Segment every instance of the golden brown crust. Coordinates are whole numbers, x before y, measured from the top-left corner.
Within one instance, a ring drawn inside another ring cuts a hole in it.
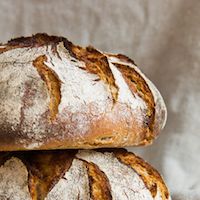
[[[102,171],[102,166],[104,163],[98,165],[94,158],[94,162],[87,160],[87,156],[91,155],[95,156],[95,151],[88,151],[86,157],[81,157],[80,155],[81,149],[78,155],[76,150],[59,150],[55,151],[35,151],[17,152],[9,153],[5,152],[0,154],[0,168],[6,160],[10,159],[11,155],[20,159],[24,163],[27,168],[28,174],[28,178],[27,182],[29,189],[30,195],[33,200],[43,200],[47,197],[50,192],[57,192],[53,189],[62,178],[64,182],[66,181],[70,181],[70,178],[65,178],[64,174],[70,171],[70,168],[77,167],[72,164],[74,159],[77,159],[83,162],[86,167],[86,171],[89,181],[89,195],[92,200],[112,200],[113,196],[113,179],[111,182],[109,175],[108,177],[107,171]],[[146,189],[146,193],[147,195],[149,190],[153,199],[159,199],[166,200],[170,199],[168,190],[162,178],[157,171],[142,159],[136,156],[135,154],[128,152],[124,149],[98,149],[97,151],[101,152],[102,157],[102,161],[109,161],[105,159],[111,159],[112,161],[111,155],[118,159],[120,163],[127,166],[133,170],[133,176],[136,172],[142,181],[143,181]],[[107,170],[112,170],[116,173],[122,173],[116,166],[116,162],[112,169],[107,168]],[[134,190],[135,186],[133,185],[124,185],[124,187],[128,187]],[[0,196],[2,192],[8,192],[0,190]],[[58,197],[63,195],[61,194],[57,194]],[[144,192],[142,188],[142,190],[136,192]],[[105,166],[109,163],[105,162]],[[68,191],[73,193],[75,191]],[[116,180],[120,182],[122,180]],[[58,193],[61,190],[57,190]],[[16,173],[16,178],[18,175]],[[101,156],[98,158],[101,159]],[[17,177],[20,179],[21,177]]]
[[[89,148],[114,147],[121,147],[151,144],[160,131],[163,123],[166,113],[165,107],[161,109],[164,114],[156,116],[155,108],[156,110],[155,100],[152,91],[147,82],[140,73],[133,69],[128,64],[135,66],[134,61],[121,54],[115,55],[100,52],[92,47],[83,48],[73,44],[64,37],[49,36],[46,34],[37,34],[30,37],[23,37],[12,40],[0,47],[0,56],[2,56],[2,63],[6,61],[9,67],[8,78],[1,83],[7,92],[0,98],[0,111],[5,119],[0,120],[0,151],[44,149]],[[13,86],[16,82],[16,78],[12,78],[17,69],[23,65],[25,73],[20,83]],[[67,75],[65,76],[67,70],[76,71],[77,67],[79,71],[71,80]],[[81,76],[83,86],[86,80],[91,88],[79,86],[79,75]],[[3,100],[11,97],[19,97],[17,102],[14,100],[8,104]],[[108,55],[118,58],[122,63],[111,62]],[[2,66],[0,76],[4,77],[4,71],[5,67]],[[39,91],[37,87],[38,82],[42,85]],[[90,98],[90,96],[96,96],[96,92],[98,94],[96,98]],[[12,115],[10,110],[14,111],[15,116]],[[24,47],[28,47],[28,49],[21,51]],[[17,49],[15,51],[5,52],[6,51]],[[34,107],[37,112],[32,112]],[[72,89],[67,93],[65,90]],[[9,105],[13,105],[12,110]],[[73,108],[77,106],[77,110]]]
[[[53,120],[55,119],[58,112],[58,107],[60,103],[61,99],[61,94],[60,90],[61,86],[61,82],[56,74],[43,63],[47,61],[47,57],[44,55],[42,55],[38,57],[33,61],[33,66],[36,67],[37,70],[41,77],[45,82],[47,85],[50,95],[50,103],[49,108],[51,116],[51,120]]]
[[[140,74],[137,72],[132,68],[126,66],[126,65],[114,63],[121,72],[128,84],[134,96],[135,92],[136,93],[142,98],[143,98],[146,103],[147,101],[148,106],[148,110],[147,115],[149,118],[150,119],[146,122],[148,127],[149,126],[152,130],[155,116],[155,104],[153,96],[147,84]]]
[[[126,119],[126,122],[118,116],[118,112],[126,109],[125,105],[116,105],[112,115],[116,117],[114,123],[106,116],[101,117],[93,123],[90,124],[89,130],[85,136],[80,138],[73,134],[66,134],[63,138],[64,129],[67,123],[71,123],[71,121],[63,122],[57,120],[57,124],[52,124],[50,127],[51,132],[60,133],[56,136],[49,134],[42,145],[38,148],[42,150],[49,149],[55,149],[55,147],[61,149],[72,148],[81,149],[79,148],[87,149],[91,149],[98,148],[130,146],[144,144],[148,144],[152,141],[145,139],[149,137],[147,137],[147,133],[135,119],[134,121],[134,116]],[[26,140],[27,144],[33,142],[26,137],[19,134],[19,136],[16,132],[12,134],[7,134],[10,137],[8,138],[4,136],[0,143],[1,151],[12,151],[13,149],[18,150],[27,150],[27,148],[20,145],[20,141],[22,138]],[[7,131],[2,132],[6,135],[6,132]],[[89,112],[88,115],[89,118]],[[7,132],[10,133],[10,131]],[[15,136],[18,135],[18,137]]]
[[[127,165],[131,167],[142,179],[146,186],[148,188],[154,198],[156,196],[158,189],[158,187],[161,191],[161,195],[163,200],[167,200],[169,197],[169,192],[162,178],[158,172],[157,170],[156,170],[152,167],[146,162],[142,159],[134,154],[123,149],[119,150],[114,150],[115,155],[122,163]]]
[[[81,48],[83,47],[73,45],[72,48],[72,50],[75,56],[80,60],[85,62],[86,64],[86,69],[91,73],[97,74],[101,80],[105,81],[109,86],[112,96],[114,104],[115,103],[117,102],[118,94],[119,89],[115,82],[115,80],[111,70],[109,66],[108,61],[105,55],[104,55],[92,47],[90,46],[85,48]]]
[[[76,153],[76,151],[62,151],[60,150],[58,151],[26,152],[27,153],[23,152],[17,154],[18,157],[21,158],[27,167],[29,176],[28,177],[29,179],[28,183],[29,185],[29,189],[31,196],[33,200],[44,200],[45,198],[49,192],[55,185],[64,174],[71,166],[73,160]]]
[[[40,150],[53,149],[57,148],[62,149],[66,149],[66,147],[69,149],[93,149],[100,148],[104,147],[104,148],[128,146],[144,144],[148,144],[152,141],[146,140],[147,136],[146,133],[140,126],[136,121],[131,118],[127,119],[128,125],[124,123],[122,119],[116,117],[116,121],[117,122],[113,123],[105,116],[98,120],[94,123],[90,125],[88,133],[82,138],[77,137],[71,134],[62,137],[62,131],[63,133],[62,127],[65,127],[65,123],[58,121],[56,125],[52,125],[51,128],[52,132],[57,132],[60,134],[60,138],[58,136],[54,136],[50,134],[45,140],[45,142],[39,148]],[[0,140],[1,151],[12,151],[13,149],[18,150],[27,150],[27,148],[20,145],[20,141],[22,138],[26,140],[27,144],[31,143],[28,138],[22,137],[19,133],[19,137],[16,137],[17,134],[15,133],[12,138],[4,140]],[[120,105],[115,108],[115,114],[117,117],[117,112],[126,108]]]
[[[117,54],[107,53],[105,53],[109,56],[115,57],[124,62],[132,64],[136,66],[137,66],[137,65],[134,60],[131,59],[125,55],[121,54]]]
[[[93,163],[85,162],[87,161],[82,160],[85,164],[87,168],[89,180],[90,188],[90,196],[92,200],[112,200],[111,189],[108,178],[106,177],[105,173],[100,170],[98,166]]]
[[[122,111],[127,108],[123,105],[116,105],[113,111],[113,116],[115,117],[115,121],[113,123],[107,116],[103,116],[94,122],[96,123],[91,123],[89,127],[89,131],[83,137],[79,137],[74,134],[66,134],[64,137],[65,128],[66,124],[71,122],[70,120],[65,122],[58,120],[47,129],[59,134],[55,136],[49,133],[47,137],[43,143],[39,147],[40,150],[53,149],[57,148],[58,149],[75,149],[73,148],[79,149],[81,148],[86,149],[118,147],[123,147],[142,144],[143,145],[149,144],[153,141],[149,139],[149,134],[137,121],[130,117],[125,120],[117,116],[119,111]],[[26,144],[32,143],[32,140],[25,136],[20,135],[16,138],[17,132],[9,135],[9,139],[3,136],[3,140],[0,140],[0,145],[1,151],[12,151],[13,149],[18,150],[27,150],[26,146],[19,145],[21,140],[26,140]],[[6,135],[6,131],[2,132]],[[89,114],[88,112],[88,117],[90,117]],[[1,133],[0,136],[1,139]]]
[[[131,90],[134,96],[135,92],[136,93],[146,102],[148,106],[147,111],[146,120],[144,120],[144,125],[146,126],[147,130],[147,137],[146,139],[151,141],[156,135],[152,134],[153,130],[154,130],[155,116],[155,104],[153,96],[147,84],[140,74],[137,72],[132,68],[126,66],[126,65],[114,63],[121,72],[123,76]],[[149,128],[150,130],[147,129]]]

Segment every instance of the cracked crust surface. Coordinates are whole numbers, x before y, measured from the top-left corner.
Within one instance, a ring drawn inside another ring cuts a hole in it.
[[[162,178],[156,170],[143,160],[132,153],[128,152],[124,149],[101,149],[99,150],[68,150],[46,151],[34,151],[2,153],[0,157],[0,194],[1,200],[53,200],[63,200],[67,199],[74,200],[80,199],[85,200],[159,200],[170,200],[169,192]]]
[[[91,47],[83,48],[73,44],[65,38],[61,37],[51,36],[44,34],[37,34],[31,37],[23,37],[12,40],[0,47],[0,112],[1,116],[0,123],[0,151],[47,149],[117,147],[149,144],[153,141],[164,126],[166,119],[166,108],[163,100],[160,94],[153,84],[149,81],[132,60],[121,54],[115,55],[101,52]]]

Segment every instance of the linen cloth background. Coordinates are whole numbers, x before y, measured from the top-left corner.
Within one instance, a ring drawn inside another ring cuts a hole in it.
[[[174,200],[196,200],[200,199],[200,158],[199,154],[200,148],[200,59],[200,0],[150,0],[70,0],[66,1],[62,0],[0,0],[0,41],[5,42],[9,39],[18,36],[25,36],[40,32],[64,36],[76,44],[85,45],[91,44],[101,50],[110,52],[123,53],[134,59],[144,72],[155,84],[161,92],[167,105],[168,111],[168,119],[166,127],[157,140],[150,147],[129,148],[136,152],[158,169],[163,176],[169,187]]]

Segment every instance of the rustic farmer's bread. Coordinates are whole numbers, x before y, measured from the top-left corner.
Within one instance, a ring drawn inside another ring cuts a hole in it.
[[[73,44],[66,39],[61,37],[49,36],[45,34],[37,34],[31,37],[20,38],[9,41],[8,43],[0,46],[0,151],[7,151],[33,149],[91,148],[106,147],[119,147],[137,145],[145,145],[151,143],[163,127],[166,120],[166,107],[160,94],[153,84],[149,81],[132,60],[125,56],[120,54],[116,55],[102,52],[92,47],[83,48]]]
[[[168,190],[159,173],[143,160],[131,153],[123,149],[116,149],[114,150],[69,150],[47,151],[34,151],[2,153],[0,155],[0,200],[8,200],[75,200],[79,199],[86,200],[150,200],[166,200],[170,199]]]

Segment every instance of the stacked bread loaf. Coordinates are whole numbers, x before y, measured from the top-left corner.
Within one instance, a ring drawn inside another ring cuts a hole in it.
[[[166,108],[160,93],[152,83],[140,70],[132,60],[121,54],[104,53],[90,46],[85,48],[73,44],[65,38],[41,34],[37,34],[30,37],[24,37],[11,40],[6,44],[0,45],[0,165],[0,200],[115,200],[169,200],[170,196],[168,190],[159,173],[143,160],[132,153],[126,151],[123,147],[151,144],[165,125],[166,117]]]

